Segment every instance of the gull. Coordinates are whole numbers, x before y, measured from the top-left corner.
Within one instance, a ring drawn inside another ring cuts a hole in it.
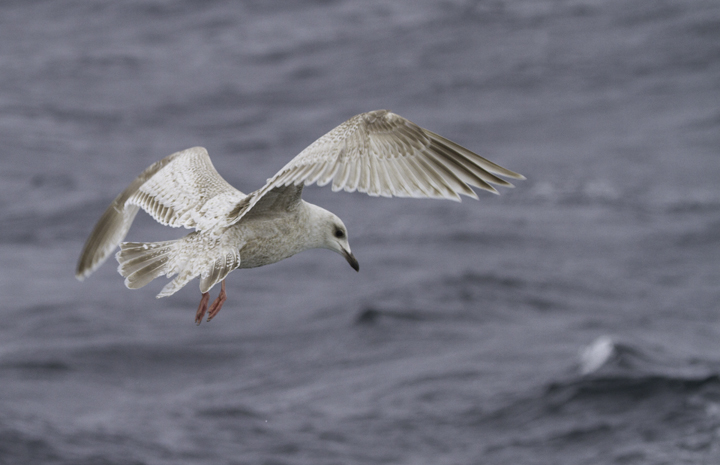
[[[309,249],[324,248],[341,254],[354,270],[359,271],[359,264],[349,245],[347,228],[337,215],[301,199],[303,187],[315,183],[321,187],[332,182],[332,191],[364,192],[371,196],[429,198],[460,200],[460,195],[478,199],[473,187],[498,194],[493,185],[514,187],[500,176],[523,180],[524,176],[502,167],[439,135],[387,110],[378,110],[357,115],[325,134],[301,152],[256,191],[245,194],[231,186],[216,171],[205,148],[194,147],[170,155],[148,167],[115,199],[100,218],[86,241],[77,265],[76,278],[82,281],[97,269],[117,247],[118,272],[125,278],[125,286],[131,289],[141,288],[160,276],[175,277],[157,294],[158,298],[172,295],[196,277],[200,277],[201,300],[194,320],[199,325],[206,313],[210,322],[226,302],[225,278],[236,268],[252,268],[274,263]],[[195,230],[181,239],[153,243],[123,242],[140,207],[161,224]],[[208,310],[209,290],[221,282],[221,292]]]

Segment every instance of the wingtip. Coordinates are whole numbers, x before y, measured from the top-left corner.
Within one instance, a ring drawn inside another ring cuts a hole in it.
[[[492,185],[488,184],[485,186],[478,186],[478,188],[484,190],[482,191],[488,192],[495,195],[500,195],[500,192]],[[511,184],[510,187],[514,187]]]
[[[82,282],[94,272],[95,268],[94,266],[84,266],[78,263],[75,273],[75,277],[78,281]]]

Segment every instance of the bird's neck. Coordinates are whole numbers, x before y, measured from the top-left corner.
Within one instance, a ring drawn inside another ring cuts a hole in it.
[[[314,204],[302,201],[302,207],[299,213],[299,221],[300,227],[304,229],[304,250],[316,248],[325,248],[325,243],[324,239],[326,233],[327,223],[326,219],[333,214]]]

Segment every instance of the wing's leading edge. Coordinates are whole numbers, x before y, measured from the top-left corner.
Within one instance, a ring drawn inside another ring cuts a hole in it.
[[[526,179],[521,175],[502,167],[443,137],[425,129],[398,115],[384,109],[357,115],[327,133],[305,149],[269,180],[265,186],[240,202],[230,214],[229,222],[236,223],[270,192],[280,193],[290,186],[317,184],[321,186],[331,183],[333,191],[363,192],[372,196],[425,197],[460,201],[460,194],[478,199],[473,186],[496,194],[495,186],[514,187],[500,176],[517,179]]]

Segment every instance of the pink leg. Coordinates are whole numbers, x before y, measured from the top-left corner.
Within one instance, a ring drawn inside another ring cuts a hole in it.
[[[200,324],[206,312],[208,307],[209,297],[210,297],[208,292],[202,293],[202,297],[197,311],[195,321],[196,325]]]
[[[227,299],[225,288],[225,282],[224,279],[221,283],[221,290],[217,298],[213,303],[209,311],[207,320],[208,322],[214,318],[220,310]]]

